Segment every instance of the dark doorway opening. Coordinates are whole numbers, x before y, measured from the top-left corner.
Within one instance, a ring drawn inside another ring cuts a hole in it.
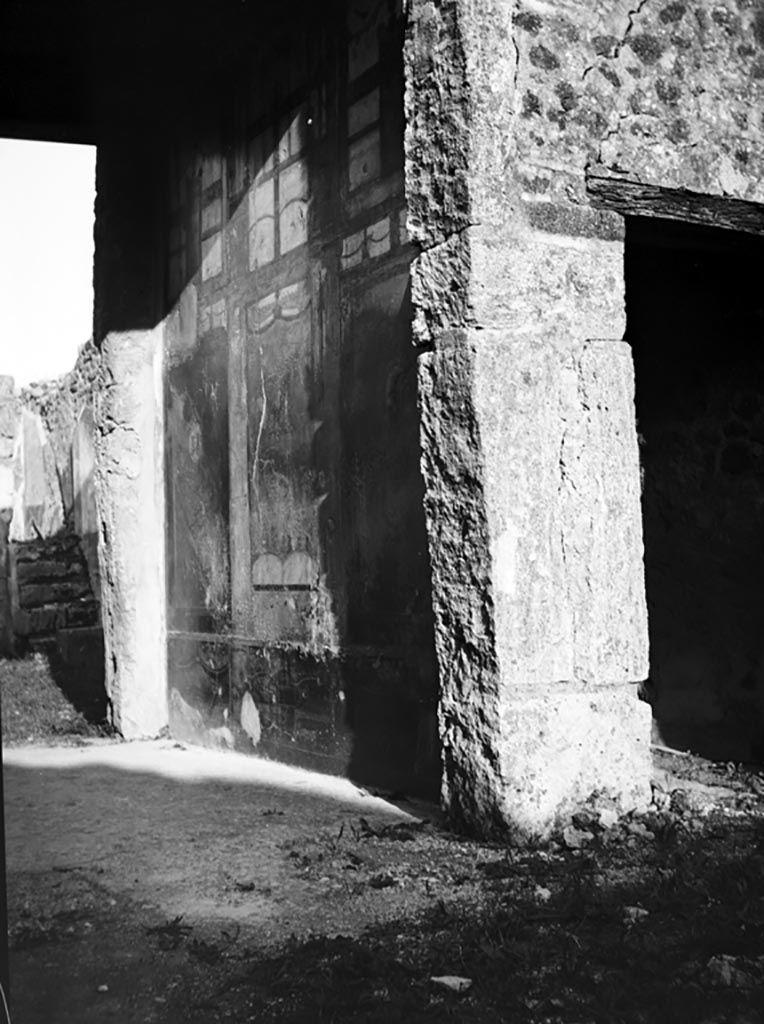
[[[764,759],[764,293],[761,286],[764,240],[758,236],[652,218],[627,218],[625,263],[627,330],[635,361],[637,415],[643,471],[643,508],[646,582],[650,639],[650,676],[644,692],[653,705],[655,741],[718,760],[757,761]]]

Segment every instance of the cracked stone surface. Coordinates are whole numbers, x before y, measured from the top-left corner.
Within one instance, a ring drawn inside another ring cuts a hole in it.
[[[646,0],[638,4],[567,5],[544,15],[520,9],[514,19],[519,55],[517,85],[515,147],[526,180],[525,199],[580,202],[580,173],[588,165],[641,182],[761,202],[764,192],[758,168],[764,155],[764,126],[759,115],[764,97],[764,14],[760,6],[734,3],[662,3]]]

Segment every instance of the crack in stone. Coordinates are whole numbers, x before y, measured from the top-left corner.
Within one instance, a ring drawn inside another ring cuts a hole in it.
[[[589,176],[592,170],[603,165],[602,151],[609,140],[619,133],[622,123],[632,115],[628,110],[618,114],[618,119],[615,125],[606,131],[597,144],[596,153],[593,159],[587,160],[584,167],[584,175],[585,179]],[[619,167],[615,166],[612,170],[617,171]]]
[[[628,12],[628,24],[624,34],[620,42],[616,46],[613,54],[605,59],[609,60],[617,59],[623,47],[627,42],[630,35],[634,27],[635,21],[649,0],[640,0],[636,8]]]
[[[428,244],[423,243],[415,238],[414,241],[418,248],[418,256],[432,252],[440,247],[447,246],[451,241],[456,239],[470,229],[481,226],[481,221],[470,221],[460,227],[451,231],[441,239],[434,240]]]
[[[628,22],[626,28],[620,41],[616,43],[611,53],[601,56],[598,60],[584,68],[581,77],[583,83],[590,73],[603,64],[608,64],[618,58],[623,48],[627,43],[635,25],[637,19],[649,0],[640,0],[636,7],[627,12]],[[604,136],[599,140],[594,161],[587,161],[584,174],[588,174],[593,166],[602,165],[602,151],[608,141],[619,132],[623,121],[632,115],[627,111],[619,114],[616,125],[612,128],[608,129]]]
[[[581,76],[581,81],[585,80],[591,71],[595,70],[601,62],[609,62],[617,59],[627,42],[632,32],[636,20],[649,0],[640,0],[636,8],[627,12],[628,24],[620,41],[615,44],[612,53],[605,55],[601,55],[599,59],[593,63],[585,67]]]
[[[516,112],[516,99],[519,79],[520,61],[520,52],[515,31],[514,20],[518,10],[519,4],[515,4],[512,13],[512,32],[511,36],[512,44],[515,56],[515,65],[513,79],[513,104]]]
[[[615,126],[609,129],[604,136],[600,139],[597,151],[596,164],[602,165],[602,153],[605,146],[613,137],[619,133],[623,122],[631,116],[629,112],[625,111],[618,115],[618,119]]]

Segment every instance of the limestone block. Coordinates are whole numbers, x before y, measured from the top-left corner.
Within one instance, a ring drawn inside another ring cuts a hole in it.
[[[468,179],[469,165],[470,97],[466,74],[466,56],[460,28],[460,6],[457,2],[439,5],[418,0],[411,10],[411,27],[404,52],[406,129],[405,134],[406,166],[406,192],[409,206],[408,231],[413,239],[428,248],[451,237],[469,224],[470,208]]]
[[[634,404],[633,364],[630,347],[625,342],[589,341],[576,356],[578,386],[574,406],[566,418],[567,431],[561,439],[560,469],[563,485],[561,508],[564,519],[564,554],[567,570],[566,593],[572,611],[575,678],[596,684],[644,680],[649,673],[647,617],[644,576],[639,457]]]
[[[563,347],[595,337],[620,338],[625,332],[625,315],[623,269],[623,245],[621,241],[595,238],[566,238],[524,227],[509,239],[496,239],[488,229],[470,229],[471,309],[475,322],[481,326],[510,329],[514,332],[543,336],[549,345]]]
[[[523,765],[535,740],[505,724],[517,708],[536,700],[547,716],[579,715],[612,684],[621,684],[604,700],[614,716],[637,700],[633,683],[647,674],[647,639],[632,368],[629,347],[619,342],[587,342],[558,348],[507,331],[454,331],[420,359],[422,466],[426,487],[425,505],[432,565],[436,644],[441,684],[439,719],[444,764],[443,799],[454,820],[484,833],[515,826],[537,832],[585,798],[594,773],[587,768],[564,774],[558,785],[555,760],[539,765],[533,790],[547,794],[536,818],[513,793],[513,785],[530,786]],[[636,752],[650,737],[649,717],[631,710],[618,729],[594,714],[592,734],[617,732],[620,740],[601,741],[598,773],[625,808],[648,783]],[[607,760],[621,741],[629,772]],[[572,690],[580,696],[555,711],[556,703]]]
[[[639,700],[635,691],[621,687],[600,689],[590,693],[570,692],[561,687],[551,689],[541,697],[508,702],[502,709],[502,733],[501,772],[505,780],[502,811],[504,819],[529,834],[546,835],[555,825],[565,820],[586,801],[602,798],[615,804],[620,813],[646,808],[650,801],[651,756],[650,751],[651,711],[649,705]]]
[[[408,226],[412,238],[427,250],[452,238],[472,224],[487,223],[495,231],[513,220],[514,190],[506,172],[512,156],[513,136],[509,128],[514,117],[517,52],[513,42],[512,16],[514,5],[510,0],[483,0],[479,8],[466,0],[435,4],[427,0],[413,0],[409,9],[409,30],[404,54],[406,131],[406,191],[409,204]]]
[[[495,606],[497,648],[505,687],[541,686],[558,679],[602,684],[642,680],[648,675],[646,606],[645,602],[638,456],[633,400],[633,373],[630,348],[622,342],[587,342],[560,353],[534,340],[518,340],[502,332],[482,332],[475,345],[474,400],[483,451],[486,511],[492,555],[492,587]]]
[[[511,234],[501,237],[491,228],[475,225],[423,253],[411,264],[412,296],[415,308],[414,335],[419,343],[432,343],[445,331],[471,327],[511,329],[514,333],[543,337],[550,346],[561,347],[593,337],[621,337],[626,329],[623,274],[623,243],[609,218],[604,226],[596,222],[609,237],[565,237],[555,233],[556,221],[547,232],[520,222]]]
[[[429,344],[445,330],[463,327],[474,324],[474,320],[469,303],[471,275],[470,268],[470,251],[467,233],[462,232],[424,252],[413,261],[411,272],[412,296],[415,312],[413,330],[415,343]]]
[[[502,789],[497,750],[500,699],[498,665],[496,658],[489,539],[484,496],[482,454],[472,392],[474,349],[462,332],[454,332],[435,349],[419,357],[420,426],[422,450],[421,468],[425,484],[425,511],[432,571],[432,594],[440,689],[438,714],[443,764],[442,789],[444,804],[456,822],[484,832],[503,828],[499,809]]]

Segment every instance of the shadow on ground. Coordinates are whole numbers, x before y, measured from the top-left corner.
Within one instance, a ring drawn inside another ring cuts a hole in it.
[[[441,896],[422,913],[370,928],[361,938],[323,936],[291,943],[275,957],[258,959],[196,1006],[190,1020],[305,1021],[556,1021],[754,1021],[764,1001],[763,931],[761,825],[738,830],[732,843],[728,822],[709,823],[690,837],[670,829],[645,843],[605,848],[596,843],[585,853],[549,857],[545,851],[476,861],[475,870],[483,875],[479,901],[460,900],[457,881],[449,898]],[[459,996],[432,979],[446,974],[469,979],[472,987]]]
[[[114,732],[106,723],[106,698],[103,682],[103,669],[97,665],[97,640],[94,647],[86,644],[81,651],[73,641],[62,650],[53,641],[43,649],[14,658],[0,659],[0,687],[2,695],[2,732],[4,744],[57,740],[108,735]]]
[[[698,788],[663,773],[651,812],[605,827],[596,814],[583,814],[553,841],[536,845],[479,843],[448,833],[413,806],[404,812],[343,782],[251,759],[161,744],[105,744],[65,749],[25,748],[9,752],[6,780],[14,1010],[20,1024],[94,1024],[98,1022],[349,1021],[676,1022],[756,1022],[764,997],[764,827],[761,777],[725,775],[725,786]],[[433,979],[444,975],[470,979],[462,994]]]

